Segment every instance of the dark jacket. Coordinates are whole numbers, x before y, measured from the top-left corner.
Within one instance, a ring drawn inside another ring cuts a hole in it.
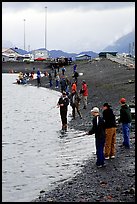
[[[79,103],[81,99],[78,93],[79,92],[76,92],[72,93],[69,95],[70,103],[71,106],[77,106]]]
[[[69,100],[67,96],[66,97],[62,97],[62,95],[59,99],[58,104],[61,105],[59,104],[64,104],[64,106],[60,106],[60,111],[67,111],[67,108],[69,104]]]
[[[115,116],[112,109],[110,108],[108,108],[104,110],[103,113],[103,118],[105,122],[105,128],[109,128],[116,127],[116,123]]]
[[[90,135],[95,133],[95,137],[98,141],[99,140],[105,139],[105,124],[103,118],[100,116],[96,116],[95,116],[92,121],[93,125],[91,130],[89,130],[88,134]],[[98,117],[98,126],[97,123],[97,117]]]
[[[127,104],[125,104],[121,106],[120,113],[120,117],[119,122],[127,124],[125,123],[131,123],[132,119],[131,112],[131,110]]]

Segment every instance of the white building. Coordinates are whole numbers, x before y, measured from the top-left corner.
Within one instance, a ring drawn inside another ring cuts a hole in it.
[[[44,49],[39,49],[37,50],[33,50],[32,53],[34,57],[34,61],[35,60],[39,58],[45,59],[45,61],[48,57],[49,59],[48,51]]]
[[[77,61],[78,60],[91,60],[91,56],[90,56],[86,54],[81,54],[79,55],[78,55],[75,57]]]

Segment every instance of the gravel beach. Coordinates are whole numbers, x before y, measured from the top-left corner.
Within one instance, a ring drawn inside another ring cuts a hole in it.
[[[96,159],[96,155],[92,156],[83,167],[82,171],[78,173],[75,177],[70,180],[60,184],[53,190],[49,192],[46,192],[41,189],[39,196],[30,202],[135,202],[135,124],[133,119],[130,138],[131,145],[131,149],[126,149],[120,146],[122,143],[122,137],[121,126],[117,124],[116,153],[115,159],[106,160],[106,167],[98,169],[95,164]],[[121,97],[127,98],[127,104],[135,104],[135,69],[127,67],[111,61],[107,59],[102,59],[98,61],[84,62],[77,62],[77,69],[78,73],[84,73],[79,75],[78,80],[78,85],[77,89],[80,90],[82,80],[86,81],[88,85],[89,92],[87,109],[84,111],[82,102],[81,101],[80,108],[83,117],[81,120],[76,114],[76,119],[69,122],[69,128],[74,128],[78,130],[88,131],[92,124],[90,111],[92,107],[96,106],[101,109],[103,104],[107,102],[111,104],[115,114],[117,117],[119,114],[120,106],[119,101]],[[55,81],[52,88],[49,87],[49,82],[48,77],[44,76],[41,80],[41,86],[59,91],[59,90],[55,89]],[[66,66],[66,76],[72,80],[73,70],[73,65],[68,65],[70,66]],[[37,86],[37,80],[31,80],[27,82],[33,86]]]

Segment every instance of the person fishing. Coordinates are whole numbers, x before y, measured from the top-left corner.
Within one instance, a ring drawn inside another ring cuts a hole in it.
[[[38,87],[41,86],[41,73],[39,69],[37,71],[37,85]]]
[[[74,89],[73,89],[71,94],[69,95],[70,103],[70,104],[72,108],[72,113],[73,119],[75,119],[76,111],[75,111],[76,109],[78,114],[79,114],[81,120],[82,118],[82,116],[80,110],[79,111],[80,101],[81,99],[78,92]]]
[[[87,104],[88,92],[88,87],[85,80],[83,80],[82,83],[82,88],[80,90],[80,94],[82,94],[83,102],[84,106],[83,109],[86,109],[87,108]]]
[[[104,153],[105,137],[105,123],[102,117],[100,116],[99,109],[98,107],[94,107],[91,111],[91,113],[93,116],[93,118],[92,123],[93,123],[92,127],[89,131],[84,134],[85,135],[90,135],[95,134],[95,138],[96,152],[97,157],[96,164],[98,168],[106,166],[104,161],[105,161]]]
[[[63,91],[61,96],[58,101],[57,106],[58,107],[60,107],[60,113],[62,124],[62,129],[63,131],[67,131],[67,110],[68,112],[69,99],[65,91]]]

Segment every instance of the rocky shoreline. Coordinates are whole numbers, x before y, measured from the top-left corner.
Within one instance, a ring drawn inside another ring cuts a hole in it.
[[[96,156],[90,158],[84,166],[81,172],[74,177],[70,180],[60,184],[53,190],[49,192],[46,192],[41,189],[39,197],[30,202],[135,202],[135,124],[133,120],[132,125],[130,141],[131,143],[131,147],[129,150],[124,148],[120,146],[122,143],[122,134],[121,129],[119,124],[117,124],[116,154],[115,159],[111,159],[106,161],[106,167],[99,169],[98,170],[95,164]],[[87,82],[89,90],[88,105],[86,110],[82,109],[83,105],[81,103],[81,112],[83,117],[82,121],[77,115],[76,120],[69,121],[69,128],[74,128],[78,130],[88,130],[91,126],[91,118],[90,111],[93,106],[97,106],[101,109],[103,103],[107,102],[111,104],[115,114],[118,116],[120,107],[119,100],[122,96],[126,98],[128,104],[135,104],[135,69],[131,69],[125,66],[111,61],[106,59],[103,59],[98,61],[86,62],[78,63],[77,71],[84,74],[78,77],[78,91],[81,87],[81,83],[83,79]],[[44,76],[41,80],[41,86],[52,89],[56,90],[55,85],[51,88],[49,86],[48,78]],[[66,76],[70,79],[72,79],[73,69],[73,65],[66,66]],[[27,82],[33,86],[37,86],[37,80],[31,80]]]

